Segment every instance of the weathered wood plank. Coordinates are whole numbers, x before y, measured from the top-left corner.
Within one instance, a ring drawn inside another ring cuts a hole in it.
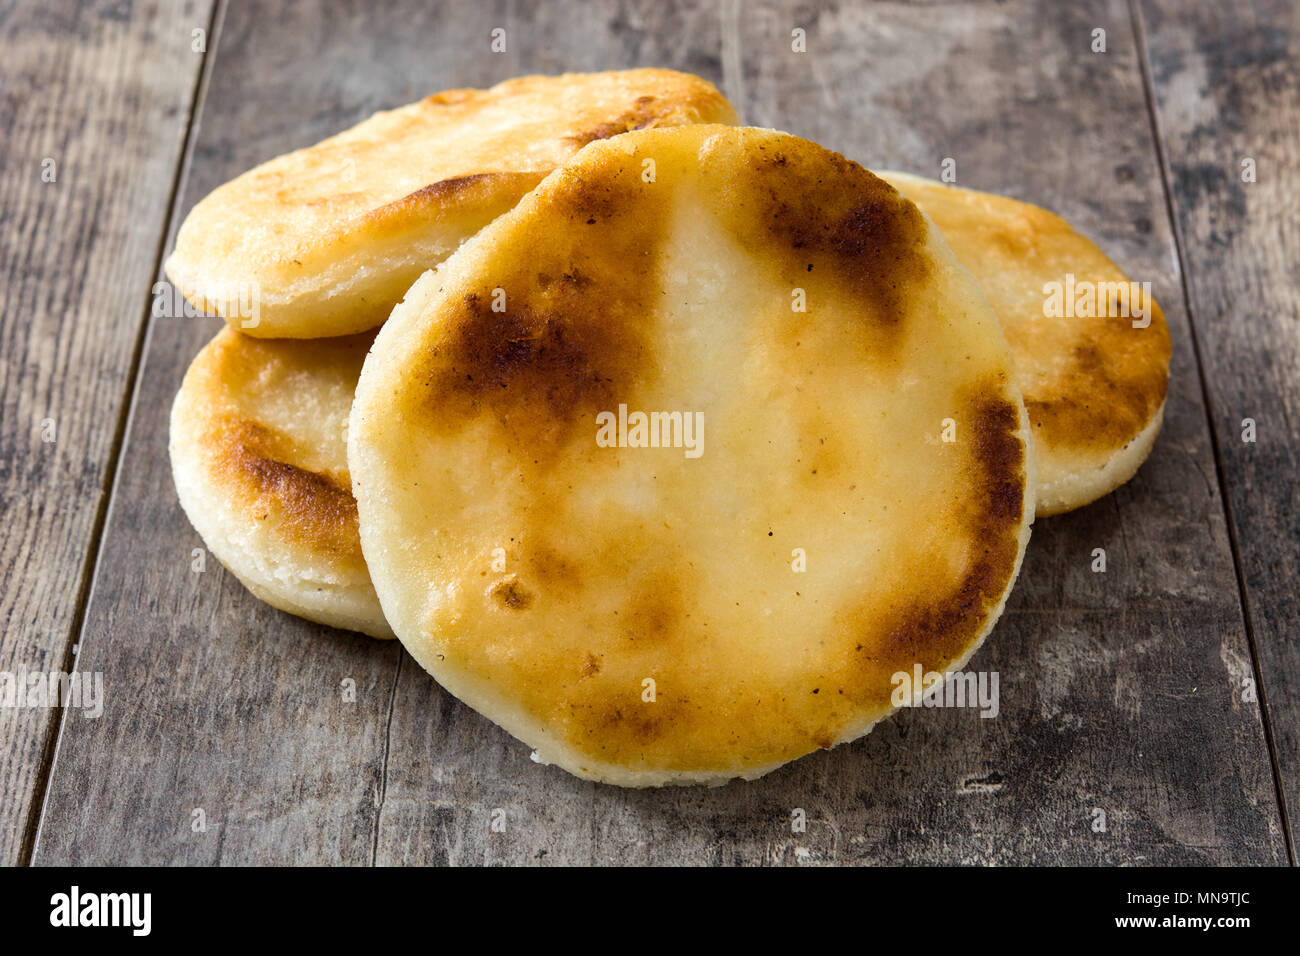
[[[111,464],[114,457],[167,210],[203,56],[192,49],[192,30],[210,28],[211,0],[180,3],[6,4],[0,15],[0,348],[0,394],[5,426],[0,432],[0,575],[6,583],[0,598],[0,673],[58,673],[69,666],[73,631],[80,617]],[[58,711],[53,708],[0,708],[0,864],[22,860]]]
[[[119,473],[81,641],[80,668],[105,672],[105,716],[93,721],[70,716],[64,721],[37,842],[35,863],[134,863],[315,862],[368,863],[372,855],[375,811],[384,758],[384,733],[401,647],[307,623],[260,604],[209,555],[203,573],[192,571],[192,550],[203,546],[178,505],[167,456],[169,408],[190,360],[221,325],[215,319],[155,318],[150,324]],[[306,145],[375,111],[426,92],[415,42],[408,43],[406,58],[358,49],[355,37],[400,31],[399,23],[371,19],[368,4],[330,13],[276,5],[231,4],[212,49],[215,59],[177,207],[182,214],[216,185],[281,151]],[[359,55],[373,79],[407,78],[390,101],[357,80]],[[344,701],[343,682],[355,685],[355,702]]]
[[[188,551],[198,543],[175,504],[165,457],[166,408],[188,361],[211,330],[203,323],[155,321],[83,637],[83,657],[107,671],[110,709],[100,721],[68,720],[62,735],[37,851],[39,862],[168,861],[777,863],[786,862],[1278,862],[1285,856],[1259,712],[1237,695],[1237,677],[1250,663],[1128,9],[1118,0],[1066,7],[1048,2],[931,8],[897,6],[611,2],[595,5],[564,1],[522,11],[509,4],[363,4],[324,14],[316,4],[231,8],[201,124],[185,204],[252,163],[441,86],[482,84],[520,72],[655,64],[688,68],[721,82],[750,121],[808,135],[863,161],[933,173],[944,156],[957,158],[959,181],[1051,205],[1072,218],[1140,278],[1152,280],[1174,328],[1176,368],[1165,435],[1138,479],[1107,501],[1038,526],[1011,610],[971,666],[1001,674],[1001,715],[982,721],[973,709],[903,713],[860,743],[804,759],[760,781],[717,789],[631,792],[589,784],[529,762],[526,749],[442,691],[397,648],[326,632],[263,608],[220,570],[191,574]],[[487,53],[489,30],[507,29],[508,53]],[[1088,52],[1092,27],[1108,29],[1108,54]],[[1093,547],[1110,552],[1107,574],[1088,571]],[[338,682],[354,677],[359,701],[341,706]],[[808,30],[808,54],[790,53],[792,28]],[[209,833],[190,832],[193,808],[207,808]],[[807,833],[790,832],[793,809],[807,811]],[[1094,832],[1094,807],[1106,811],[1106,831]],[[491,830],[495,810],[504,814],[505,832]]]
[[[1138,7],[1148,44],[1151,73],[1189,285],[1192,315],[1199,340],[1226,491],[1283,789],[1290,812],[1292,847],[1300,837],[1294,812],[1300,805],[1300,507],[1300,192],[1300,7],[1285,0],[1248,4],[1204,4],[1192,9],[1172,2],[1144,2]],[[1255,423],[1255,442],[1245,441],[1248,418]],[[1255,181],[1244,181],[1252,163]]]

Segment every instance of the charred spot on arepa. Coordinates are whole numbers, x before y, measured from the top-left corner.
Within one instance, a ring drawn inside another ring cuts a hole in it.
[[[968,563],[971,569],[959,590],[961,607],[975,590],[995,604],[1014,576],[1019,553],[1021,530],[1025,517],[1025,500],[1028,477],[1028,450],[1022,428],[1021,404],[1008,394],[1009,384],[1004,374],[966,392],[962,418],[971,434],[965,446],[969,453],[963,488],[967,536],[972,543]]]
[[[1167,388],[1168,334],[1160,308],[1151,301],[1152,325],[1144,329],[1133,329],[1128,318],[1075,319],[1095,324],[1090,336],[1078,340],[1065,356],[1067,373],[1055,384],[1027,386],[1024,402],[1035,427],[1044,431],[1053,448],[1107,450],[1124,445],[1150,423],[1164,402]],[[1137,336],[1163,336],[1165,349],[1145,355],[1133,347]]]
[[[996,554],[986,559],[978,559],[948,593],[938,598],[917,599],[877,621],[871,639],[874,646],[874,668],[884,672],[910,672],[918,662],[925,671],[944,670],[970,648],[986,624],[989,612],[1000,601],[1014,566],[1017,549],[1011,549],[1009,569],[1005,545],[993,545]],[[878,690],[882,698],[889,698],[891,688],[886,684]]]
[[[619,750],[630,745],[641,746],[663,735],[671,726],[668,702],[657,700],[653,703],[644,703],[634,696],[628,702],[615,704],[594,715],[587,725],[588,734],[600,739],[599,749],[604,750]]]
[[[737,180],[739,201],[733,214],[739,238],[754,254],[769,260],[775,258],[791,287],[814,287],[831,282],[865,308],[863,320],[885,331],[899,328],[905,316],[908,293],[930,276],[929,226],[918,208],[887,183],[842,156],[793,137],[777,136],[748,146],[744,175]]]
[[[498,606],[504,609],[516,611],[526,610],[533,604],[534,595],[518,578],[513,576],[505,580],[499,582],[490,589],[489,594]]]
[[[292,463],[291,441],[271,430],[250,420],[236,419],[215,423],[206,436],[217,474],[238,495],[242,495],[247,509],[255,519],[264,520],[273,514],[283,523],[286,534],[321,550],[343,557],[360,557],[357,506],[346,475],[338,476],[316,472]]]
[[[412,200],[418,200],[422,198],[449,196],[464,192],[478,185],[489,181],[499,174],[493,173],[477,173],[444,179],[427,185],[410,194],[405,199]]]
[[[970,649],[1013,580],[1019,558],[1028,477],[1026,447],[1019,404],[1009,395],[1005,376],[998,376],[964,392],[957,417],[960,438],[952,450],[966,456],[961,472],[960,499],[951,506],[951,519],[960,523],[960,540],[969,543],[961,574],[946,583],[936,574],[924,587],[934,594],[911,599],[884,611],[850,607],[842,617],[849,622],[872,621],[856,644],[869,650],[858,669],[859,677],[854,693],[889,697],[889,684],[879,685],[879,675],[911,670],[918,663],[926,670],[943,670]]]
[[[662,668],[620,669],[617,677],[612,676],[608,655],[599,674],[575,681],[560,729],[563,738],[586,754],[626,766],[681,771],[710,770],[733,765],[746,766],[785,762],[830,739],[821,722],[806,727],[800,715],[788,713],[776,688],[761,682],[749,689],[708,687],[680,671],[675,671],[684,682],[670,678]],[[718,714],[744,710],[751,719],[744,727],[728,726]],[[651,703],[642,698],[643,682],[646,677],[656,680],[656,697]],[[772,703],[766,711],[748,711],[753,693]]]
[[[490,293],[471,293],[464,297],[453,340],[447,346],[452,371],[444,385],[445,389],[492,407],[518,413],[541,407],[556,421],[571,421],[580,407],[608,406],[613,401],[615,376],[625,363],[616,343],[604,336],[595,321],[571,310],[561,311],[525,304],[494,311]],[[508,397],[497,395],[514,389]],[[525,294],[515,293],[513,298],[524,298]]]
[[[1021,417],[1019,405],[1006,397],[1005,384],[1000,388],[992,389],[972,400],[970,412],[972,435],[971,447],[975,460],[971,476],[979,484],[973,488],[980,505],[979,514],[987,516],[979,531],[993,538],[1005,534],[1007,528],[1018,528],[1023,517],[1026,476],[1026,450],[1024,440],[1020,433]]]
[[[651,224],[645,219],[659,213],[661,219],[667,207],[663,189],[641,180],[641,155],[606,148],[602,153],[579,168],[563,168],[555,174],[544,196],[540,198],[539,211],[557,215],[569,222],[581,222],[591,225],[615,225],[628,229],[646,230]],[[594,232],[570,238],[586,243],[597,237]],[[635,245],[625,241],[619,245],[626,252],[634,251]],[[604,238],[617,239],[618,235],[611,233]]]
[[[656,108],[657,97],[649,95],[644,95],[637,98],[634,103],[619,116],[612,120],[596,124],[567,138],[575,144],[581,146],[627,132],[652,127],[663,117],[671,114],[676,108],[674,104],[665,102]]]
[[[491,218],[510,207],[516,199],[544,177],[544,172],[515,171],[475,173],[443,179],[428,184],[415,191],[370,209],[347,228],[391,229],[403,223],[417,226],[428,216],[445,207],[455,207],[466,211],[477,207],[485,217]]]
[[[665,223],[664,194],[640,183],[636,158],[616,153],[580,176],[560,176],[537,202],[580,226],[547,233],[531,231],[505,237],[491,275],[442,299],[443,317],[427,344],[419,415],[439,430],[454,430],[485,415],[496,420],[509,434],[515,447],[531,461],[544,462],[576,436],[587,435],[594,442],[595,416],[631,399],[637,388],[654,376],[653,319],[661,284],[658,253]]]

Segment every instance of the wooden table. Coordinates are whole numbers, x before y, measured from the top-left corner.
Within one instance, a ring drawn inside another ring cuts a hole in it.
[[[1285,808],[1300,805],[1300,501],[1295,490],[1300,436],[1300,8],[1291,0],[1103,0],[934,4],[625,0],[528,4],[496,0],[300,2],[108,0],[86,3],[0,2],[0,347],[3,622],[0,670],[103,672],[105,711],[0,708],[0,863],[907,863],[1294,864],[1296,832]],[[166,454],[168,409],[187,364],[220,323],[155,307],[161,260],[183,215],[210,189],[261,161],[441,88],[486,85],[517,74],[640,66],[684,68],[717,82],[748,122],[806,135],[865,164],[936,176],[945,157],[956,160],[957,182],[1041,203],[1064,214],[1156,293],[1170,321],[1175,351],[1164,433],[1135,480],[1087,509],[1038,523],[1010,607],[972,666],[1000,672],[1001,716],[981,721],[973,710],[908,710],[857,743],[807,757],[757,782],[716,789],[616,790],[529,763],[528,749],[439,689],[399,647],[308,623],[261,605],[213,560],[193,571],[199,540],[177,505]],[[489,52],[492,28],[506,29],[506,52]],[[807,53],[792,52],[793,29],[806,30]],[[1105,574],[1090,570],[1097,547],[1109,555]],[[791,832],[794,809],[807,812],[807,832]]]

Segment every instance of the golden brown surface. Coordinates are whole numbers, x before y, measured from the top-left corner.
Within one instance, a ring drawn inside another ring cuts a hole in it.
[[[220,187],[195,206],[181,227],[166,273],[189,300],[254,336],[304,338],[347,334],[379,326],[412,282],[503,211],[586,143],[633,129],[703,122],[735,122],[734,112],[715,87],[698,77],[667,70],[643,69],[618,72],[517,77],[486,90],[449,90],[399,109],[379,113],[354,128],[307,148],[278,157]],[[250,289],[257,292],[257,313],[236,306],[251,299]]]
[[[911,199],[939,226],[957,258],[975,274],[997,313],[1015,357],[1020,386],[1034,431],[1038,459],[1039,515],[1068,511],[1104,495],[1131,477],[1153,444],[1165,398],[1171,348],[1167,326],[1159,306],[1139,287],[1131,297],[1130,280],[1097,246],[1053,213],[1039,207],[992,194],[962,189],[904,174],[888,172],[880,174]],[[1045,317],[1045,285],[1059,281],[1064,291],[1067,273],[1074,276],[1075,289],[1085,289],[1084,284],[1123,283],[1118,308],[1098,309],[1110,315]],[[1150,326],[1134,327],[1132,313],[1149,307]]]
[[[188,371],[173,410],[171,444],[173,468],[181,503],[210,550],[260,597],[281,608],[312,619],[381,636],[392,636],[381,614],[360,548],[356,507],[346,463],[346,427],[353,391],[373,334],[309,341],[252,339],[226,327],[198,354]]]
[[[765,130],[698,126],[640,132],[594,144],[410,291],[380,334],[358,387],[348,446],[364,546],[386,614],[408,649],[446,688],[572,773],[626,785],[713,782],[758,775],[814,749],[853,739],[890,712],[894,672],[958,667],[993,625],[1017,571],[1033,510],[1025,414],[1011,376],[1011,358],[986,300],[912,205],[867,171],[805,140]],[[705,438],[698,458],[681,447],[603,447],[596,442],[597,416],[624,403],[629,410],[702,412]],[[793,311],[797,289],[806,296],[807,312]],[[940,438],[947,418],[956,441]]]

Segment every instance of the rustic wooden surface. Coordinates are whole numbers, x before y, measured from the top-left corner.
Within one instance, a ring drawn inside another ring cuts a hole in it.
[[[1295,863],[1283,795],[1300,801],[1300,649],[1296,645],[1297,292],[1298,15],[1282,0],[1233,11],[1211,3],[1034,2],[927,5],[731,1],[387,2],[146,6],[105,5],[59,15],[1,9],[0,116],[8,128],[0,190],[4,373],[5,632],[0,666],[104,672],[105,714],[0,712],[0,780],[0,862],[169,863]],[[148,318],[138,367],[133,361],[159,259],[181,216],[212,187],[258,162],[441,87],[485,84],[524,72],[635,66],[686,68],[719,83],[748,121],[804,134],[867,164],[936,175],[943,158],[955,158],[959,184],[1003,192],[1058,209],[1157,293],[1172,327],[1175,361],[1164,433],[1140,475],[1117,493],[1075,514],[1038,522],[1010,609],[970,667],[1001,673],[1001,716],[983,721],[971,710],[905,711],[860,742],[803,759],[759,781],[710,790],[620,791],[531,764],[527,749],[439,689],[399,648],[308,623],[262,606],[214,562],[194,573],[190,552],[201,544],[176,503],[166,456],[167,410],[189,360],[219,325],[212,319]],[[97,163],[52,195],[30,169],[55,136],[78,135]],[[59,406],[58,464],[41,463],[37,421],[51,402]],[[190,29],[212,26],[205,57],[190,53]],[[1239,159],[1258,159],[1258,183],[1240,183]],[[507,29],[507,53],[488,52],[490,29]],[[1240,442],[1242,417],[1258,421],[1258,442]],[[1090,572],[1095,547],[1107,549],[1107,573]],[[790,833],[794,808],[807,811],[808,832]],[[807,31],[807,53],[791,52],[792,29]],[[1095,28],[1106,29],[1106,53],[1090,50]],[[81,228],[58,228],[59,209]]]
[[[0,431],[0,506],[4,529],[1,540],[0,671],[61,671],[70,666],[120,443],[143,327],[203,57],[191,49],[192,30],[210,28],[210,2],[158,2],[76,4],[0,3],[0,389],[4,424]],[[54,710],[0,708],[0,863],[12,863],[28,853],[60,715]]]
[[[1143,6],[1140,26],[1149,38],[1148,52],[1165,146],[1164,156],[1188,279],[1186,292],[1197,331],[1220,470],[1252,639],[1256,675],[1263,690],[1285,803],[1300,808],[1300,505],[1300,201],[1300,5],[1284,0],[1238,6],[1209,4],[1189,15],[1181,3],[1167,1]],[[1255,420],[1256,442],[1243,442],[1243,420]],[[1255,161],[1255,182],[1243,182],[1243,160]],[[1291,815],[1290,841],[1297,842],[1296,819]]]

